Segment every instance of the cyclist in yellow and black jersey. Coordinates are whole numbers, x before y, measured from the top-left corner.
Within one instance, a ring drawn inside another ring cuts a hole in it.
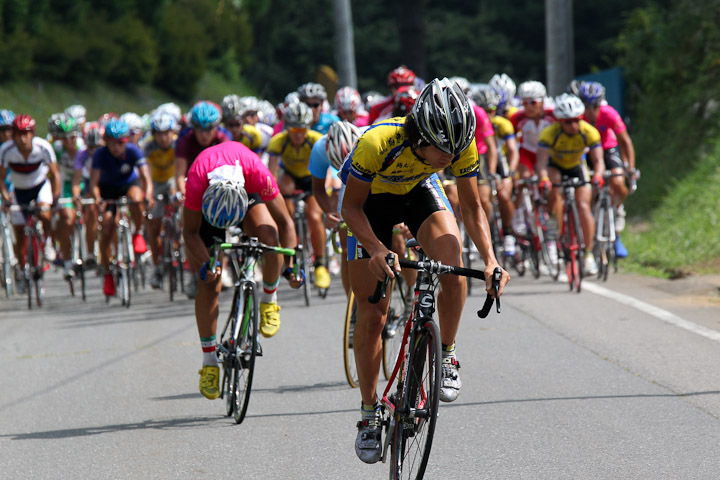
[[[387,313],[388,297],[373,305],[368,300],[375,290],[377,281],[401,272],[398,261],[391,270],[386,260],[387,255],[396,256],[391,251],[393,225],[405,223],[429,257],[446,264],[461,265],[461,240],[455,217],[436,173],[449,166],[456,177],[460,203],[467,230],[485,261],[488,282],[498,264],[493,252],[487,220],[481,206],[477,186],[478,155],[475,140],[475,117],[469,101],[459,86],[447,79],[435,79],[424,87],[409,115],[375,123],[363,135],[343,165],[343,176],[346,188],[342,203],[342,214],[348,226],[348,253],[350,282],[357,301],[357,322],[354,333],[354,349],[362,400],[361,415],[355,446],[356,454],[365,463],[376,463],[382,455],[380,415],[376,392],[382,345],[381,337]],[[455,340],[466,295],[466,284],[462,277],[447,275],[440,279],[441,288],[437,300],[443,355],[440,400],[455,401],[461,386],[455,354]],[[503,272],[499,295],[509,279],[507,272]]]
[[[603,182],[604,161],[600,134],[597,129],[580,118],[586,109],[579,97],[567,93],[556,97],[554,115],[559,121],[545,128],[539,135],[536,169],[541,179],[541,184],[559,183],[564,176],[579,178],[586,182],[590,179],[583,157],[586,151],[595,171],[593,181],[602,186]],[[575,196],[586,249],[584,272],[589,275],[597,274],[597,265],[591,252],[594,238],[594,223],[591,211],[591,190],[589,184],[578,188]],[[560,231],[562,228],[562,217],[563,203],[560,189],[553,189],[549,199],[549,208],[557,216]]]
[[[305,103],[297,102],[288,106],[283,116],[285,130],[272,137],[267,152],[269,156],[269,169],[278,180],[278,185],[281,193],[285,196],[291,195],[297,191],[312,193],[312,177],[309,167],[310,158],[313,146],[323,135],[316,131],[310,130],[313,120],[312,110]],[[327,266],[327,259],[325,253],[326,234],[322,219],[322,211],[313,195],[306,198],[306,214],[313,250],[315,254],[315,285],[320,289],[328,289],[331,281]],[[288,208],[292,213],[295,207],[288,201]]]
[[[165,204],[176,194],[175,169],[175,147],[176,137],[175,130],[176,122],[172,115],[161,110],[153,116],[150,122],[152,135],[142,146],[146,161],[149,166],[155,195],[162,195],[164,199],[162,202],[156,202],[153,208],[148,214],[147,225],[154,270],[150,280],[152,288],[157,289],[161,288],[163,279],[163,272],[161,264],[162,246],[162,238],[161,233]]]

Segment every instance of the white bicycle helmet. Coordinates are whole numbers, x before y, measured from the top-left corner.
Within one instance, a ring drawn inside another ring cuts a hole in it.
[[[535,81],[527,81],[520,84],[518,88],[518,96],[523,100],[538,99],[542,99],[546,96],[547,92],[545,86],[541,82]]]
[[[276,109],[269,101],[265,100],[260,100],[258,113],[260,122],[261,122],[267,125],[273,126],[278,123],[278,117]]]
[[[570,119],[579,118],[585,111],[585,105],[577,96],[567,93],[565,93],[555,98],[555,105],[554,114],[557,119]]]
[[[300,128],[310,128],[313,123],[313,115],[312,111],[308,105],[302,102],[298,102],[289,105],[286,109],[283,115],[284,126],[286,129],[291,127]]]
[[[467,78],[459,76],[453,76],[455,77],[450,77],[450,80],[453,81],[458,84],[465,94],[468,95],[470,91],[470,83]]]
[[[479,84],[472,88],[471,89],[471,95],[474,102],[483,109],[490,110],[497,109],[502,99],[502,96],[500,92],[488,84]]]
[[[341,112],[354,112],[358,111],[362,104],[362,100],[359,93],[352,87],[347,86],[338,90],[335,97],[334,105],[335,109]]]
[[[457,155],[463,151],[473,142],[476,128],[476,121],[472,106],[460,87],[455,83],[446,78],[440,80],[436,78],[424,87],[412,109],[412,116],[418,128],[422,140],[446,153]]]
[[[82,105],[71,105],[65,109],[64,113],[70,117],[74,118],[78,123],[83,123],[86,121],[87,113],[86,108]]]
[[[516,90],[516,84],[507,74],[503,73],[501,74],[496,74],[490,79],[489,84],[491,87],[500,92],[505,94],[508,99],[510,99],[515,96]]]
[[[338,170],[340,170],[345,159],[348,154],[352,149],[360,136],[361,132],[359,128],[353,124],[347,121],[340,121],[332,124],[328,131],[326,145],[326,149],[328,157],[332,166]]]
[[[218,228],[227,228],[233,226],[239,226],[247,211],[248,207],[248,198],[247,193],[238,181],[227,179],[212,181],[203,195],[202,204],[202,212],[205,219],[212,225]]]
[[[142,118],[137,114],[133,112],[128,112],[120,115],[120,120],[125,121],[132,133],[137,133],[143,131],[143,122]]]
[[[260,107],[259,106],[259,102],[257,98],[253,96],[246,96],[240,98],[240,112],[241,118],[248,114],[252,112],[258,112]]]
[[[173,116],[176,123],[180,122],[182,118],[182,112],[180,107],[176,104],[172,102],[162,104],[157,107],[153,113],[153,115],[160,112],[166,112]]]

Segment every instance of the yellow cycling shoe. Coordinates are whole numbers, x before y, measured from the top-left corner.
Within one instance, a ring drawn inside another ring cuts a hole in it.
[[[219,397],[219,366],[204,366],[198,372],[201,376],[199,386],[200,393],[208,399],[215,399]]]
[[[274,336],[278,332],[280,325],[280,319],[279,312],[281,308],[276,302],[270,302],[268,303],[260,303],[259,309],[260,313],[260,333],[267,338]]]
[[[331,281],[330,275],[327,269],[324,265],[317,265],[314,270],[315,276],[315,286],[320,289],[325,289],[329,288]]]

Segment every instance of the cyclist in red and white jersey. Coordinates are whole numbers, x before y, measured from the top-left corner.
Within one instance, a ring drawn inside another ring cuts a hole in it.
[[[401,65],[389,73],[387,79],[387,83],[391,90],[391,94],[383,100],[375,104],[371,109],[369,115],[369,124],[375,123],[376,121],[391,118],[395,103],[395,95],[400,87],[414,86],[416,79],[416,74],[405,66]]]
[[[360,127],[369,125],[369,114],[365,110],[359,92],[351,87],[347,86],[338,90],[335,97],[334,104],[336,115],[342,120],[348,121],[356,126]]]
[[[527,81],[519,85],[518,94],[522,101],[524,108],[516,112],[510,119],[514,126],[516,133],[519,137],[519,150],[520,160],[519,171],[522,178],[528,178],[535,167],[536,155],[538,147],[538,139],[541,131],[556,121],[550,110],[544,110],[544,100],[547,92],[545,86],[537,81]]]
[[[60,194],[61,181],[55,153],[50,143],[35,135],[36,122],[33,117],[26,115],[19,115],[14,118],[12,125],[13,133],[12,140],[8,140],[0,146],[0,179],[4,179],[8,170],[10,181],[14,187],[15,198],[18,205],[27,205],[34,201],[39,208],[49,207]],[[23,266],[27,247],[24,231],[25,218],[19,213],[11,216],[16,238],[15,253],[21,267]],[[47,209],[38,213],[46,238],[44,249],[45,261],[54,261],[55,253],[49,238],[51,231],[51,211]],[[4,181],[0,181],[0,192],[3,202],[3,208],[9,208],[11,199]]]

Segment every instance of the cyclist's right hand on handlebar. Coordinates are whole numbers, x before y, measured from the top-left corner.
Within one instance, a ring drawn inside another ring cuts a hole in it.
[[[499,267],[499,264],[490,264],[485,268],[486,286],[486,290],[491,297],[495,298],[499,297],[503,294],[505,286],[510,280],[510,276],[507,271]],[[502,276],[499,282],[497,293],[493,286],[493,275],[496,268],[500,268],[502,272]]]
[[[383,282],[387,276],[393,278],[398,273],[400,272],[400,267],[395,253],[394,253],[384,248],[375,252],[370,259],[369,268],[371,272],[376,278],[377,280]],[[394,270],[388,265],[387,256],[391,255],[395,258],[394,265]]]
[[[329,229],[334,229],[342,220],[341,216],[334,212],[332,212],[325,215],[325,217],[324,224],[325,222],[325,227]]]

